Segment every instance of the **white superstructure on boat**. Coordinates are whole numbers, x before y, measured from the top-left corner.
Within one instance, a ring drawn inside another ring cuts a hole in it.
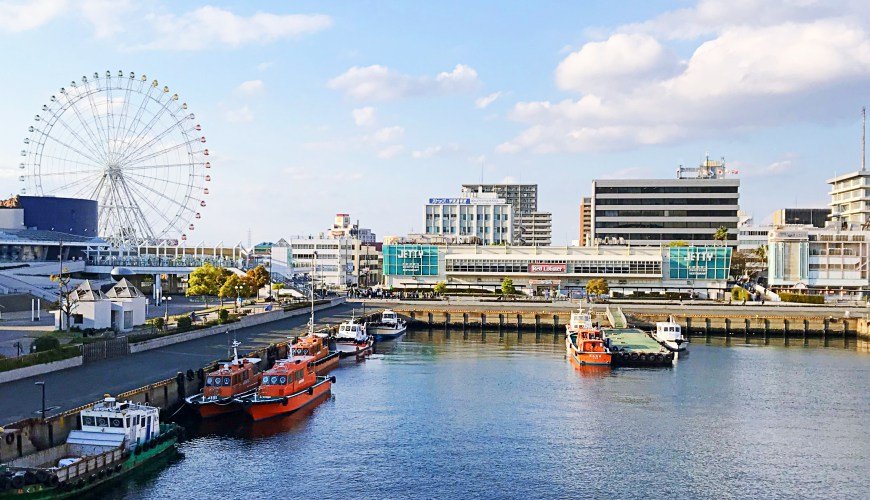
[[[672,317],[666,322],[657,322],[654,337],[662,346],[673,352],[683,352],[687,350],[686,340],[683,336],[681,326],[674,321]]]

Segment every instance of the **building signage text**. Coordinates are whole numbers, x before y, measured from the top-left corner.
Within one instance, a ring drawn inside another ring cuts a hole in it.
[[[567,264],[533,263],[529,264],[528,271],[530,273],[567,273]]]

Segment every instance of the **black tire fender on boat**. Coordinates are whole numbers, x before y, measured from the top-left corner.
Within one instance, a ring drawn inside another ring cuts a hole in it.
[[[25,480],[23,475],[14,475],[11,479],[9,483],[12,487],[14,489],[19,489],[25,486]]]
[[[117,464],[115,467],[115,472],[121,472],[122,468],[122,464]]]
[[[5,439],[6,444],[10,444],[10,445],[14,442],[15,438],[15,436],[12,432],[8,432],[10,433],[7,433],[4,439]]]
[[[289,401],[287,397],[283,397],[285,398],[282,398],[282,406],[287,406]]]
[[[186,373],[186,377],[188,381],[192,381],[194,378],[194,372],[192,369],[188,369]]]
[[[309,387],[307,390],[307,394],[310,396],[314,394],[314,389],[313,387]]]
[[[647,356],[645,353],[641,353],[640,355],[639,353],[639,359],[641,362],[645,362],[647,360]]]
[[[336,377],[334,376],[335,375],[331,376],[329,380],[333,385],[336,381]]]
[[[631,360],[636,361],[638,358],[638,353],[634,352],[631,352],[629,355],[631,359]]]
[[[660,353],[656,355],[656,358],[658,362],[663,362],[665,358],[666,357],[662,354]]]
[[[674,357],[674,354],[672,353],[668,353],[666,357],[668,361],[673,361]]]

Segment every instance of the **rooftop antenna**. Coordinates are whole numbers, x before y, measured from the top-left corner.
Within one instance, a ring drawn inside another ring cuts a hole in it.
[[[862,129],[861,152],[862,156],[861,163],[861,171],[866,171],[866,156],[865,151],[866,129],[866,108],[862,106]]]

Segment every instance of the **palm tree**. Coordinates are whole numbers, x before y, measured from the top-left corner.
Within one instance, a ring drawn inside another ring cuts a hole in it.
[[[728,228],[724,226],[720,226],[715,232],[713,238],[717,241],[724,245],[724,243],[728,238]]]

